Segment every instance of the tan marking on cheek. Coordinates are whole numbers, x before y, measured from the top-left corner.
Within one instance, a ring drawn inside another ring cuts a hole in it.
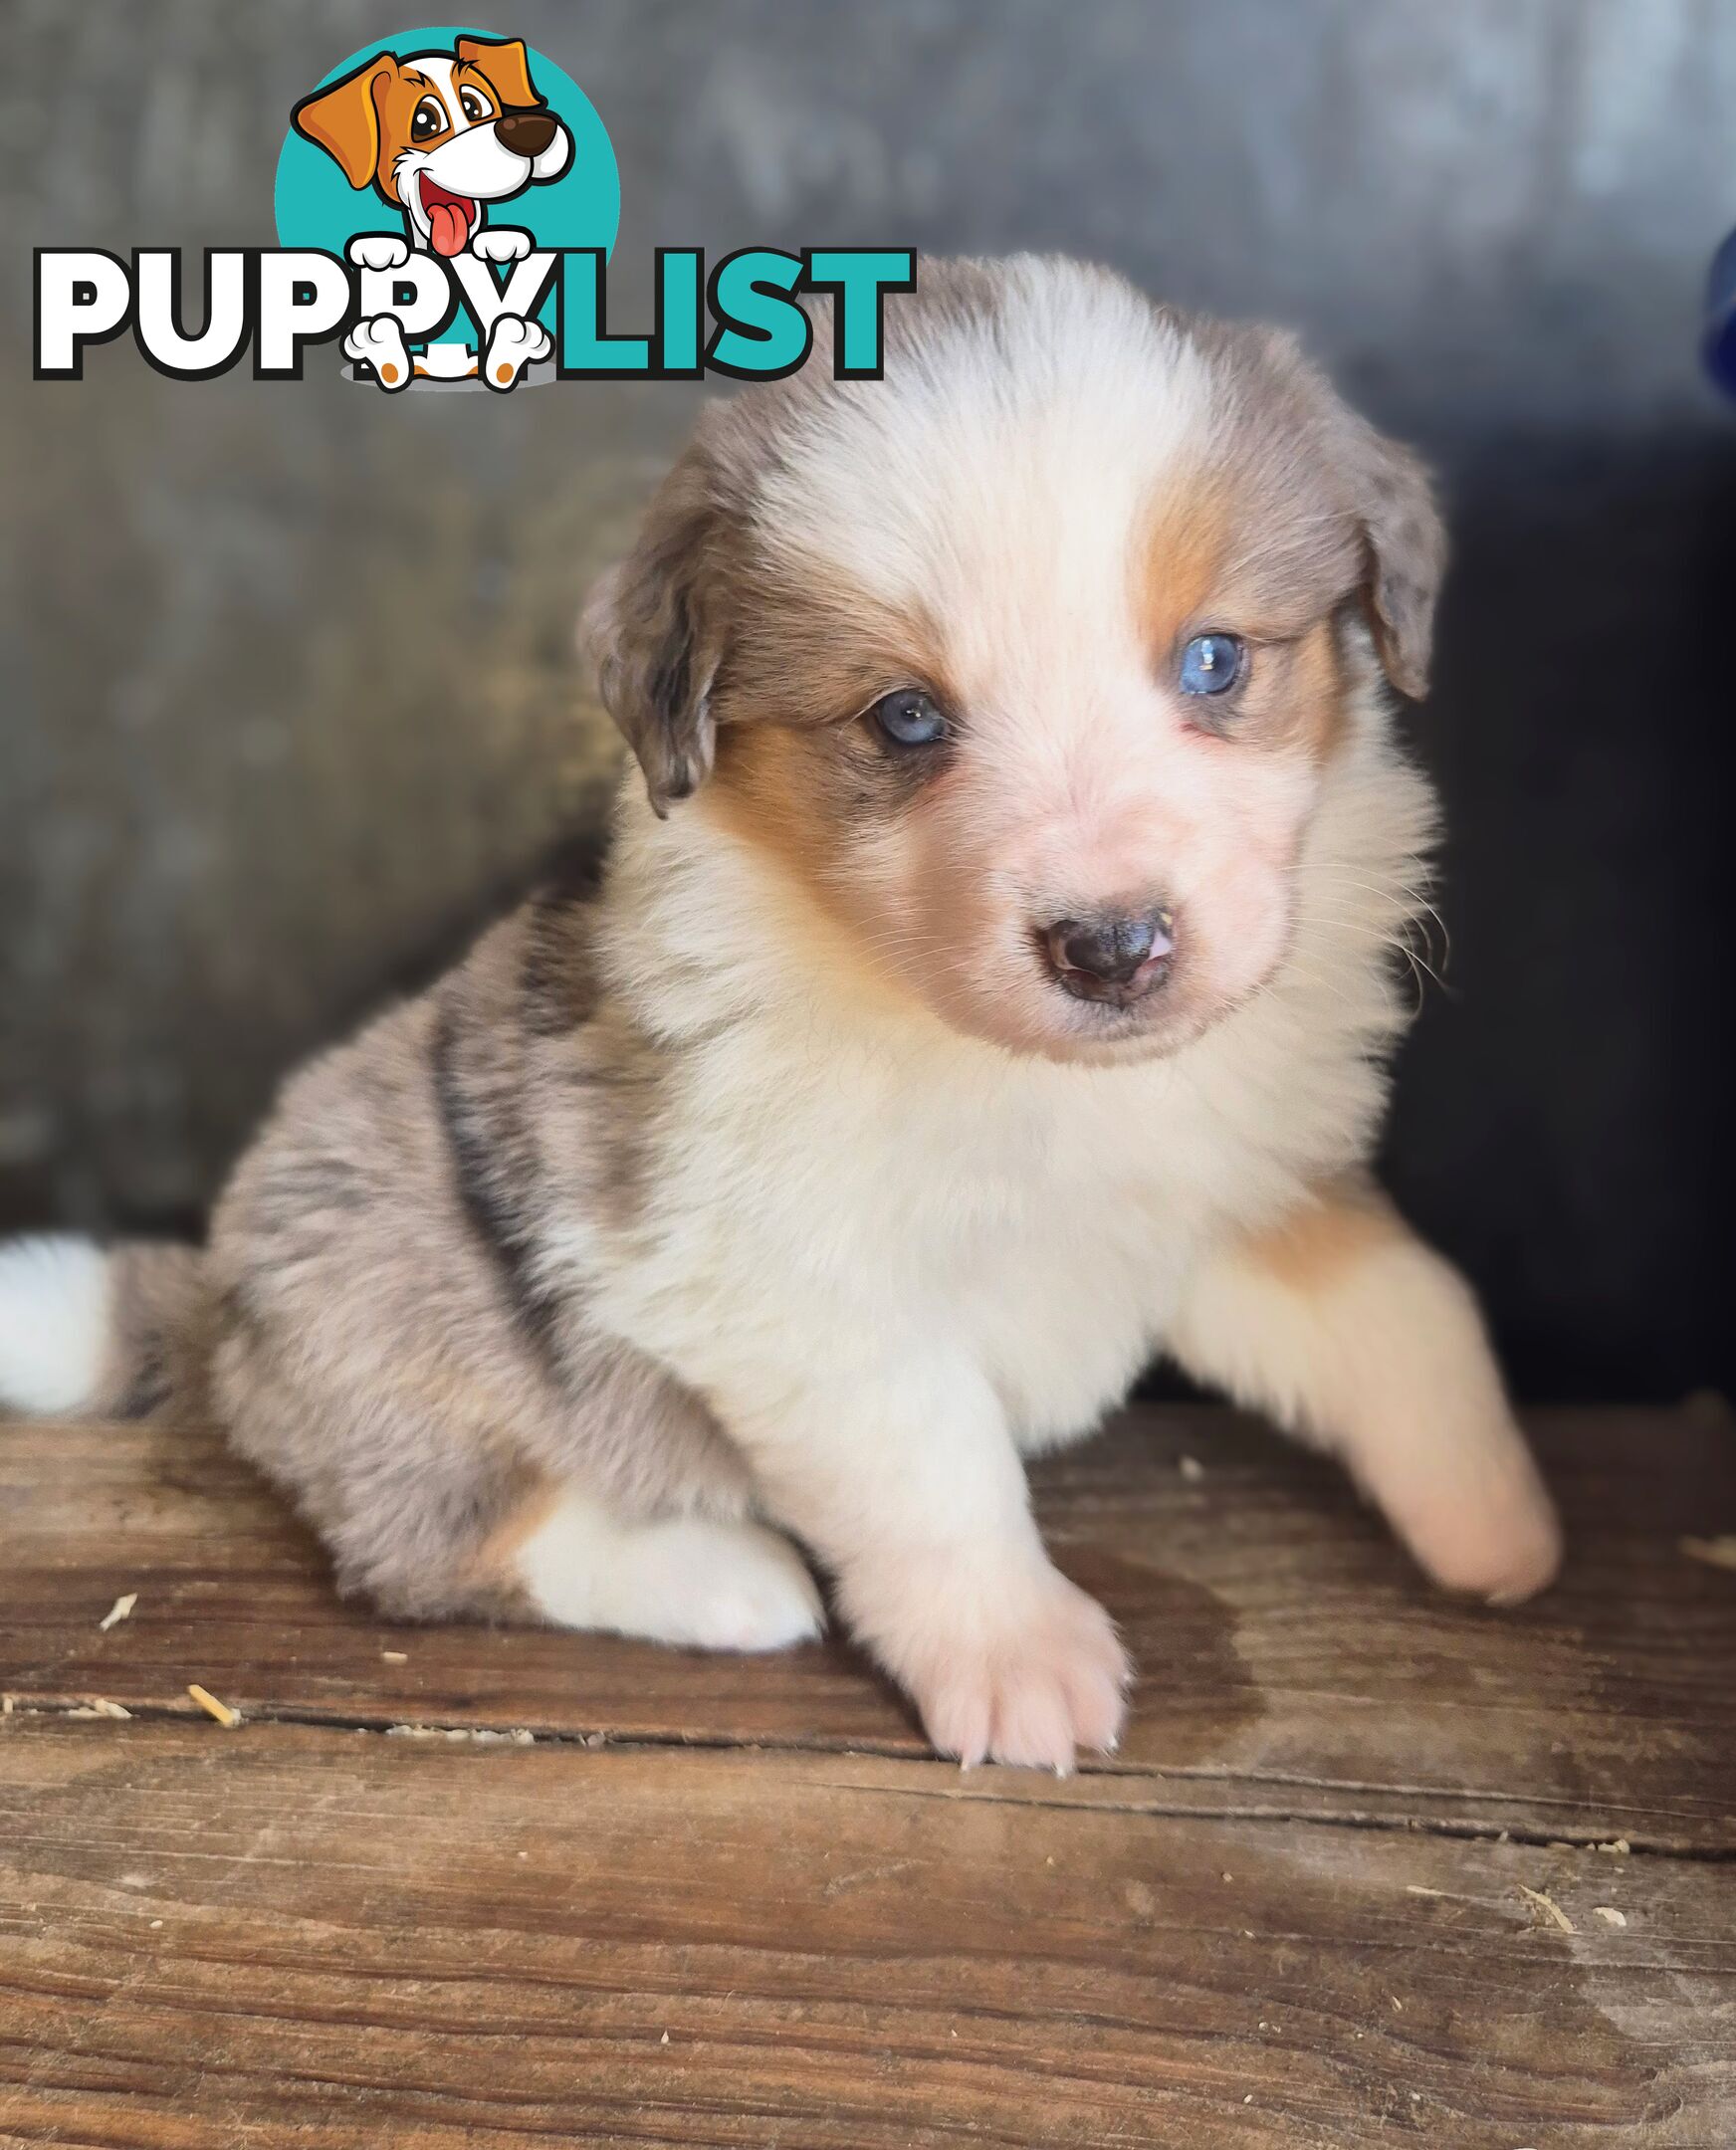
[[[1347,718],[1340,647],[1332,619],[1322,619],[1297,640],[1263,655],[1273,676],[1268,683],[1258,677],[1262,656],[1256,652],[1256,672],[1249,696],[1249,714],[1261,739],[1275,745],[1300,745],[1317,764],[1326,759],[1341,739]]]
[[[852,860],[915,803],[936,765],[930,758],[899,763],[855,720],[879,697],[900,687],[923,686],[952,707],[936,634],[921,613],[874,602],[854,587],[817,573],[807,581],[789,579],[746,602],[715,701],[719,733],[713,786],[719,811],[743,834],[777,853],[811,888],[832,891],[849,882]]]
[[[876,599],[834,574],[791,575],[786,569],[774,587],[746,590],[715,702],[719,718],[714,775],[701,795],[702,809],[781,866],[791,896],[787,931],[800,959],[847,967],[861,984],[906,997],[937,939],[936,915],[925,896],[921,827],[956,767],[947,752],[896,754],[858,719],[878,697],[905,686],[923,687],[969,727],[956,696],[937,627],[917,603],[904,608]],[[823,956],[813,949],[816,933],[827,941]]]
[[[847,933],[864,928],[863,904],[852,892],[852,862],[864,841],[863,816],[839,765],[848,751],[831,730],[805,731],[769,724],[744,724],[721,729],[714,775],[708,793],[712,809],[738,835],[778,862],[799,891],[834,925]],[[799,945],[810,924],[791,918],[792,944]]]
[[[1362,1260],[1406,1237],[1404,1226],[1380,1189],[1363,1182],[1341,1182],[1317,1188],[1314,1200],[1273,1227],[1251,1237],[1243,1247],[1247,1259],[1281,1285],[1307,1295],[1327,1291]]]
[[[734,834],[779,864],[790,901],[779,928],[788,938],[792,960],[851,974],[862,988],[896,998],[909,987],[901,982],[895,952],[903,942],[923,942],[931,932],[910,849],[884,812],[864,810],[857,748],[840,740],[835,731],[802,732],[768,725],[740,725],[721,732],[715,774],[698,801]]]
[[[825,864],[835,861],[841,844],[848,841],[848,830],[837,825],[836,790],[825,767],[831,743],[826,738],[767,723],[725,725],[720,730],[712,787],[716,809],[739,834],[775,854],[807,886],[818,889],[826,885]]]

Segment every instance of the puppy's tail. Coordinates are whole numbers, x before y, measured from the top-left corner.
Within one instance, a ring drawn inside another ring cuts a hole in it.
[[[213,1313],[203,1254],[194,1249],[170,1244],[129,1243],[106,1250],[85,1237],[56,1234],[0,1242],[0,1411],[47,1417],[202,1416]]]

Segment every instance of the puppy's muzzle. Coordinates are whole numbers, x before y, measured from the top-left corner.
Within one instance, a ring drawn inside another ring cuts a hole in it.
[[[555,137],[555,122],[551,114],[539,110],[516,110],[503,113],[495,122],[497,136],[504,147],[523,158],[534,159],[544,151]]]
[[[1157,905],[1141,911],[1107,911],[1084,920],[1062,919],[1043,930],[1042,941],[1058,982],[1075,997],[1128,1005],[1155,989],[1168,970],[1174,951],[1174,917],[1169,906]]]

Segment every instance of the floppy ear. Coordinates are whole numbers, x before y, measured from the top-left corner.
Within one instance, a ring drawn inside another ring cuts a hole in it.
[[[1446,538],[1426,467],[1410,450],[1385,437],[1347,404],[1325,372],[1305,356],[1297,336],[1285,329],[1257,329],[1253,347],[1260,368],[1281,388],[1274,409],[1281,426],[1309,435],[1327,466],[1341,511],[1354,521],[1363,555],[1359,596],[1386,677],[1403,693],[1416,699],[1426,693],[1435,606],[1446,562]]]
[[[690,460],[675,467],[654,503],[633,551],[594,585],[581,614],[580,644],[595,667],[601,699],[639,760],[655,812],[665,818],[670,802],[689,796],[711,772],[717,736],[711,698],[724,652],[717,552],[718,510],[701,470]]]
[[[1368,553],[1368,578],[1363,592],[1377,651],[1390,681],[1405,695],[1419,700],[1427,691],[1436,601],[1446,562],[1446,537],[1429,476],[1419,457],[1356,419],[1359,508]]]
[[[471,62],[483,72],[499,93],[503,105],[512,108],[541,107],[545,102],[537,92],[530,77],[527,48],[522,40],[490,40],[461,36],[456,40],[455,49],[459,59]]]
[[[374,182],[380,151],[380,129],[374,95],[376,83],[391,78],[399,65],[392,55],[383,51],[342,80],[311,95],[294,107],[291,115],[294,128],[335,159],[352,188],[360,190]]]

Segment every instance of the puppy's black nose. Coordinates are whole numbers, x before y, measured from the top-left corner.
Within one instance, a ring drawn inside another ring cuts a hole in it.
[[[1063,919],[1048,927],[1045,937],[1048,953],[1063,985],[1083,997],[1103,997],[1129,985],[1144,969],[1155,983],[1158,966],[1171,954],[1173,919],[1168,907],[1158,906],[1142,912],[1105,912],[1087,920]]]
[[[539,110],[520,110],[503,113],[496,121],[497,135],[505,147],[517,154],[533,159],[546,149],[554,138],[555,122],[551,114]]]

